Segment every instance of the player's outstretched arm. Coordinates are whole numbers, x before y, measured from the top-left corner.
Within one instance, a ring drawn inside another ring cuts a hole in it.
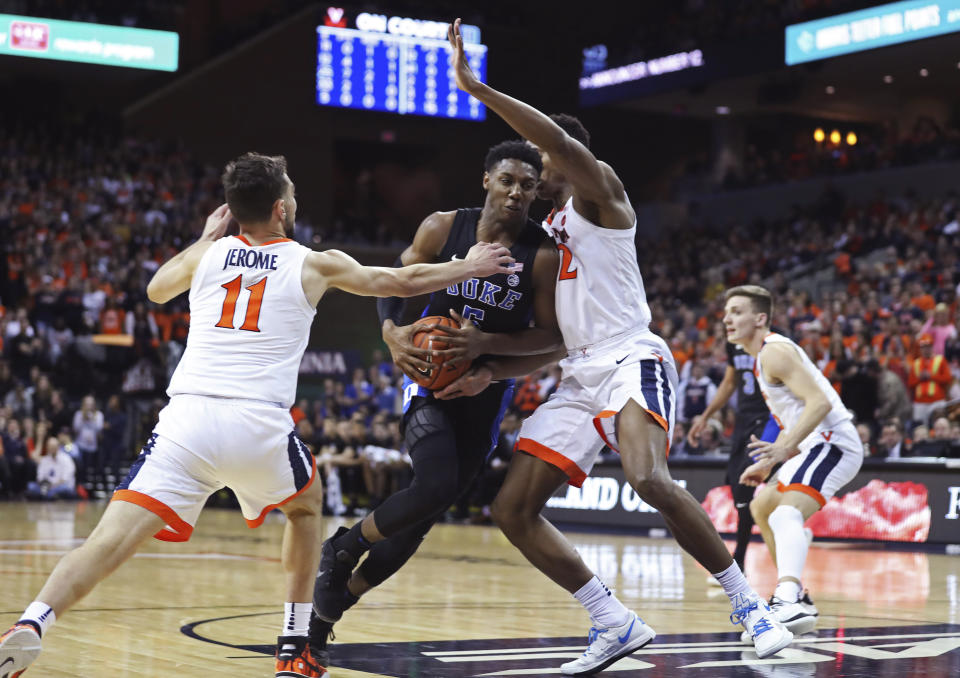
[[[568,352],[564,347],[548,353],[523,356],[506,356],[493,358],[473,367],[442,390],[434,393],[434,398],[445,399],[475,395],[481,392],[494,381],[524,376],[566,357]]]
[[[465,55],[460,30],[460,18],[448,28],[448,37],[452,51],[451,62],[459,88],[475,97],[496,113],[524,138],[530,141],[542,151],[548,153],[552,161],[563,173],[575,188],[578,198],[601,206],[613,203],[625,203],[624,216],[625,225],[620,223],[605,223],[610,228],[629,228],[633,226],[634,214],[626,198],[623,185],[612,169],[600,161],[582,144],[571,137],[546,115],[526,103],[505,94],[481,82],[472,71]]]
[[[802,441],[814,431],[832,409],[827,395],[807,371],[797,351],[787,344],[767,344],[761,350],[757,357],[764,372],[770,379],[781,382],[796,396],[804,402],[803,412],[793,427],[783,430],[773,443],[754,439],[748,446],[749,453],[756,463],[744,471],[741,481],[745,484],[758,484],[744,479],[766,477],[772,467],[799,453],[798,447]]]
[[[469,250],[465,258],[437,264],[416,264],[399,268],[363,266],[345,253],[335,250],[311,253],[305,262],[304,288],[311,300],[315,297],[318,301],[326,289],[333,287],[358,295],[385,297],[409,297],[438,290],[471,277],[484,277],[501,273],[509,273],[514,260],[510,255],[509,249],[501,245],[479,242]]]
[[[163,264],[156,272],[148,284],[146,292],[150,301],[160,304],[165,303],[182,293],[189,290],[194,273],[203,255],[212,243],[224,235],[233,217],[227,205],[223,204],[219,207],[207,218],[203,232],[198,240]]]

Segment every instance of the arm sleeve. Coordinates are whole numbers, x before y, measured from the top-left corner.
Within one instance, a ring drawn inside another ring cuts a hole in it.
[[[401,297],[387,297],[377,299],[377,309],[380,327],[388,319],[392,320],[395,325],[400,325],[406,306],[406,299]],[[397,257],[393,265],[394,268],[401,268],[403,265],[401,257]]]

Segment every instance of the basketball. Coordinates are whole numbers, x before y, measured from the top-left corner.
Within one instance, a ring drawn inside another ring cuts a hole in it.
[[[432,390],[441,390],[466,372],[470,368],[471,362],[463,362],[453,366],[444,365],[444,358],[440,356],[429,356],[426,360],[437,365],[428,372],[414,380],[419,385]],[[445,340],[448,335],[438,329],[433,331],[419,330],[415,331],[412,340],[415,347],[424,349],[443,350],[450,346]],[[455,328],[459,327],[458,323],[449,317],[443,316],[427,316],[418,320],[415,325],[424,326],[434,324]]]

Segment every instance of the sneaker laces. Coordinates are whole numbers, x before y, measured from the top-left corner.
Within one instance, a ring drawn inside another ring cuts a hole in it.
[[[586,656],[589,652],[593,644],[602,632],[607,629],[603,629],[595,627],[591,627],[588,634],[588,648],[584,651],[583,656]]]
[[[750,604],[736,609],[731,613],[730,618],[731,623],[735,625],[741,625],[746,619],[749,613],[758,609],[758,601],[754,600]]]

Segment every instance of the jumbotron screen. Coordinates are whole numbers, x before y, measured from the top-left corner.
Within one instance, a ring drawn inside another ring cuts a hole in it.
[[[479,101],[458,89],[449,63],[450,49],[445,37],[446,23],[367,14],[357,16],[358,29],[337,25],[322,25],[317,28],[318,40],[316,82],[316,101],[319,105],[479,121],[485,119],[485,108]],[[487,47],[479,43],[479,28],[464,25],[464,47],[470,66],[481,81],[485,81]]]

